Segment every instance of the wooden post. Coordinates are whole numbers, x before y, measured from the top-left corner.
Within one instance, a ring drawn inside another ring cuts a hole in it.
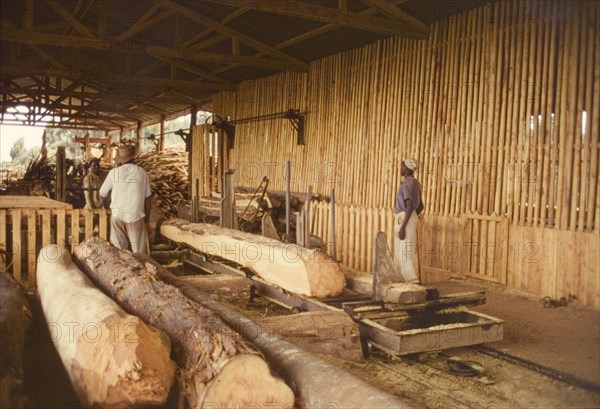
[[[57,148],[56,161],[56,200],[66,202],[67,173],[66,164],[66,156],[65,147],[64,146]]]
[[[336,250],[336,246],[335,213],[335,188],[332,188],[330,196],[330,218],[331,224],[330,228],[331,240],[331,250],[330,254],[333,259],[337,260]]]
[[[135,143],[136,153],[138,154],[140,153],[141,139],[141,121],[137,121],[136,130],[136,136]]]
[[[311,239],[310,241],[311,229],[311,202],[313,194],[313,187],[312,185],[308,187],[307,197],[305,202],[304,217],[304,246],[310,249]]]
[[[192,105],[190,111],[190,123],[189,132],[185,142],[186,144],[186,152],[188,152],[188,175],[190,183],[189,184],[189,189],[188,193],[189,197],[192,197],[192,178],[191,180],[192,174],[192,136],[194,128],[196,125],[197,107],[194,105]]]
[[[158,144],[158,150],[159,152],[164,150],[165,127],[165,116],[163,113],[160,118],[160,132]]]
[[[0,255],[0,270],[5,270],[7,263],[8,250],[7,245],[7,232],[6,227],[8,222],[7,217],[7,209],[0,209],[0,249],[6,253]]]
[[[291,228],[290,224],[291,210],[291,206],[290,199],[291,201],[290,184],[290,179],[291,175],[290,168],[290,162],[288,159],[286,162],[285,173],[286,183],[285,198],[286,204],[285,202],[286,210],[286,234],[289,238],[290,234]]]
[[[224,173],[223,178],[223,196],[221,200],[221,210],[220,225],[223,227],[232,228],[232,229],[236,228],[236,213],[234,189],[235,186],[234,177],[235,170],[231,169],[227,169]]]

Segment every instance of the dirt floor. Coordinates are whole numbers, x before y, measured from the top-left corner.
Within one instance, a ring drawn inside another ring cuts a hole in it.
[[[478,347],[468,347],[444,351],[440,353],[392,359],[385,354],[375,351],[364,364],[341,362],[336,363],[388,391],[403,397],[417,406],[433,408],[600,408],[600,312],[573,306],[566,306],[555,308],[545,308],[542,301],[506,289],[500,286],[482,284],[478,282],[449,281],[429,284],[438,288],[442,294],[485,289],[487,303],[472,309],[504,320],[504,340],[485,346],[571,375],[582,383],[571,384],[540,373],[535,370],[478,352]],[[457,357],[476,363],[486,369],[485,375],[472,377],[457,376],[449,370],[448,361],[449,357]]]
[[[545,308],[542,301],[496,286],[473,281],[448,281],[433,284],[442,294],[484,289],[487,297],[487,303],[471,309],[505,320],[504,338],[501,342],[489,343],[487,347],[569,374],[584,383],[568,383],[523,366],[481,353],[476,346],[460,348],[433,353],[394,358],[374,348],[365,362],[352,362],[326,356],[322,358],[360,377],[386,391],[396,394],[406,401],[406,407],[440,408],[600,408],[600,329],[600,313],[571,305],[554,308]],[[27,408],[80,408],[68,380],[66,374],[47,334],[39,306],[33,306],[36,318],[27,347],[26,390],[29,396]],[[263,299],[259,299],[245,306],[235,308],[252,317],[282,315],[290,312]],[[449,370],[448,359],[457,357],[483,367],[484,373],[474,376],[460,376]],[[357,402],[356,408],[363,407]]]
[[[486,290],[486,304],[471,309],[505,320],[503,340],[487,346],[530,361],[562,371],[591,382],[600,386],[600,312],[572,305],[551,308],[545,307],[542,300],[493,284],[485,285],[475,281],[453,281],[429,284],[438,288],[442,294],[454,292],[482,289]]]

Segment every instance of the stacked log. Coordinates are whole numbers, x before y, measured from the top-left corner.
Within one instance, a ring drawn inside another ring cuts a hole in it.
[[[247,407],[251,405],[271,405],[268,407],[294,407],[294,394],[285,383],[272,375],[267,364],[260,353],[227,325],[213,311],[190,300],[176,288],[160,280],[156,265],[150,262],[139,261],[129,252],[118,249],[100,238],[92,238],[75,248],[76,260],[83,270],[107,293],[129,312],[137,314],[147,322],[165,331],[170,337],[175,346],[175,358],[181,368],[179,381],[181,400],[185,400],[190,408],[223,407]]]
[[[23,408],[25,403],[25,397],[23,393],[24,368],[23,361],[26,334],[31,323],[32,315],[25,295],[17,282],[4,271],[0,271],[0,332],[2,341],[0,345],[0,408]]]
[[[170,359],[170,340],[165,334],[147,325],[137,317],[127,314],[112,300],[97,289],[72,261],[67,248],[57,245],[48,245],[43,247],[38,258],[37,275],[37,285],[43,310],[54,343],[80,402],[86,407],[114,408],[139,406],[162,405],[166,402],[175,374],[175,365]]]
[[[276,240],[257,235],[203,223],[191,223],[178,219],[169,219],[161,225],[161,233],[164,237],[179,243],[184,243],[204,253],[221,257],[235,262],[250,269],[267,281],[291,292],[316,297],[328,297],[338,295],[345,286],[345,279],[337,262],[319,250],[309,249],[293,244],[286,244]]]
[[[154,199],[154,203],[166,217],[175,217],[178,213],[179,204],[189,200],[188,159],[188,153],[183,149],[167,149],[160,152],[153,151],[140,154],[135,158],[135,163],[142,167],[148,172],[152,191],[155,195]]]

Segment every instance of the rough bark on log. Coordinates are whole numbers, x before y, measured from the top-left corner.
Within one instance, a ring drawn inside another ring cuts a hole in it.
[[[345,312],[327,311],[313,311],[289,315],[259,319],[258,324],[268,332],[280,335],[285,339],[302,348],[314,353],[326,354],[353,361],[363,361],[363,356],[359,330],[356,324]]]
[[[24,351],[26,335],[32,319],[31,311],[24,293],[18,283],[4,271],[0,271],[0,400],[0,408],[23,408],[25,404],[25,397],[23,388],[24,372]]]
[[[241,334],[264,354],[270,364],[278,368],[284,377],[294,388],[298,395],[298,399],[301,407],[306,408],[335,407],[339,409],[346,408],[361,408],[382,409],[412,407],[408,402],[404,402],[398,397],[385,392],[349,373],[322,360],[273,334],[267,332],[256,323],[248,318],[207,297],[203,293],[188,285],[165,269],[155,263],[158,277],[178,288],[188,297],[205,307],[219,314],[222,320]],[[148,259],[145,255],[136,254],[137,258]]]
[[[235,262],[252,270],[262,278],[291,292],[316,297],[326,297],[338,295],[345,286],[345,279],[337,262],[333,259],[320,251],[308,249],[292,244],[287,244],[261,236],[207,224],[197,223],[192,224],[186,221],[178,219],[169,219],[161,225],[161,233],[167,238],[179,243],[184,243],[204,253],[221,257]]]
[[[38,258],[37,271],[37,284],[42,307],[55,345],[81,403],[87,407],[113,408],[146,405],[161,405],[166,402],[175,374],[175,365],[170,359],[170,341],[165,334],[147,325],[137,317],[127,314],[112,300],[95,287],[73,262],[66,247],[55,245],[48,245],[43,247]]]
[[[166,332],[170,337],[175,346],[176,358],[181,368],[179,383],[181,399],[186,399],[190,408],[232,407],[266,403],[283,406],[295,404],[293,392],[284,382],[272,375],[259,352],[223,322],[218,315],[185,297],[177,288],[158,280],[156,267],[153,263],[139,261],[130,252],[121,250],[98,238],[92,238],[76,247],[75,252],[77,261],[82,268],[104,291],[108,293],[126,310],[137,314],[145,320]]]
[[[221,300],[221,299],[234,302],[249,302],[251,294],[251,280],[245,277],[220,274],[182,276],[181,279],[195,288],[212,296],[214,299]]]

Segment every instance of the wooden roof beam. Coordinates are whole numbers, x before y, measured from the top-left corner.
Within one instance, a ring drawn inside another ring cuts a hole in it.
[[[214,30],[228,35],[232,37],[237,37],[240,41],[261,51],[268,55],[285,62],[290,65],[296,68],[294,70],[306,72],[309,68],[308,64],[290,56],[283,52],[265,44],[253,38],[205,16],[185,6],[170,0],[153,0],[158,4],[175,11],[185,17]],[[238,6],[246,8],[243,4]]]
[[[297,64],[279,60],[254,58],[254,57],[235,56],[227,54],[206,52],[197,50],[173,48],[147,45],[139,43],[117,43],[108,40],[87,38],[56,34],[44,33],[33,31],[0,27],[0,34],[2,41],[31,44],[36,44],[72,48],[87,48],[117,53],[149,55],[155,57],[178,58],[196,61],[206,61],[224,64],[237,63],[248,66],[263,67],[282,70],[298,70]],[[303,68],[308,71],[308,64],[304,64]]]
[[[64,77],[76,80],[82,79],[87,80],[95,80],[97,75],[99,81],[129,84],[137,84],[146,86],[167,87],[182,87],[203,90],[232,90],[232,88],[223,84],[205,83],[193,81],[168,79],[164,78],[122,75],[102,72],[88,72],[72,70],[66,70],[50,68],[0,65],[0,73],[5,74],[29,76],[27,75],[38,75]]]
[[[126,31],[122,33],[114,39],[117,41],[125,41],[127,40],[136,34],[143,31],[157,23],[174,14],[174,11],[170,10],[165,11],[156,16],[152,17],[155,12],[161,8],[157,5],[153,5],[149,11],[144,14],[139,20]]]
[[[424,23],[400,9],[398,7],[386,0],[363,0],[363,2],[388,16],[410,25],[416,28],[423,30],[424,32],[428,32],[428,26]]]
[[[132,111],[127,107],[118,108],[112,107],[100,106],[95,102],[85,105],[79,105],[57,104],[55,105],[36,102],[34,103],[30,102],[25,105],[34,107],[38,107],[47,111],[39,113],[42,115],[61,115],[68,116],[68,114],[64,114],[59,110],[69,110],[81,113],[88,112],[92,114],[104,113],[125,114],[134,114],[147,115],[166,114],[169,112],[159,108],[145,105]],[[23,102],[11,101],[13,102],[3,102],[2,106],[7,108],[10,107],[22,106]]]
[[[336,23],[330,23],[317,28],[281,42],[275,45],[275,48],[280,49],[288,47],[314,37],[330,31],[340,27],[340,25]],[[225,67],[220,68],[212,71],[213,74],[216,74],[228,71],[235,68],[239,66],[239,64],[232,64]],[[370,15],[375,13],[375,10],[371,8],[358,13],[361,14]],[[253,56],[256,57],[260,57],[263,53],[259,53]]]
[[[327,23],[336,23],[351,28],[400,36],[404,36],[422,39],[428,38],[429,34],[429,30],[427,26],[422,23],[416,26],[403,21],[391,21],[387,19],[378,18],[348,11],[337,8],[326,7],[294,0],[288,0],[284,1],[276,0],[254,0],[250,1],[242,0],[209,0],[209,1],[230,6],[243,7],[269,13],[273,13]]]
[[[133,103],[141,103],[145,102],[149,99],[156,99],[157,102],[168,104],[176,104],[187,105],[187,102],[183,102],[178,98],[161,97],[153,96],[132,94],[130,93],[125,94],[121,92],[103,90],[98,92],[80,91],[71,91],[68,96],[78,99],[84,99],[95,100],[102,99],[108,101],[113,101]],[[25,95],[31,97],[35,97],[41,92],[47,93],[51,96],[61,96],[63,91],[53,87],[47,87],[41,90],[35,88],[14,86],[6,87],[0,83],[0,92],[6,94]],[[200,102],[194,99],[194,102],[198,103]]]
[[[46,3],[60,15],[63,19],[69,23],[71,27],[84,36],[91,38],[95,38],[95,36],[69,12],[62,7],[58,1],[54,0],[46,0]]]

